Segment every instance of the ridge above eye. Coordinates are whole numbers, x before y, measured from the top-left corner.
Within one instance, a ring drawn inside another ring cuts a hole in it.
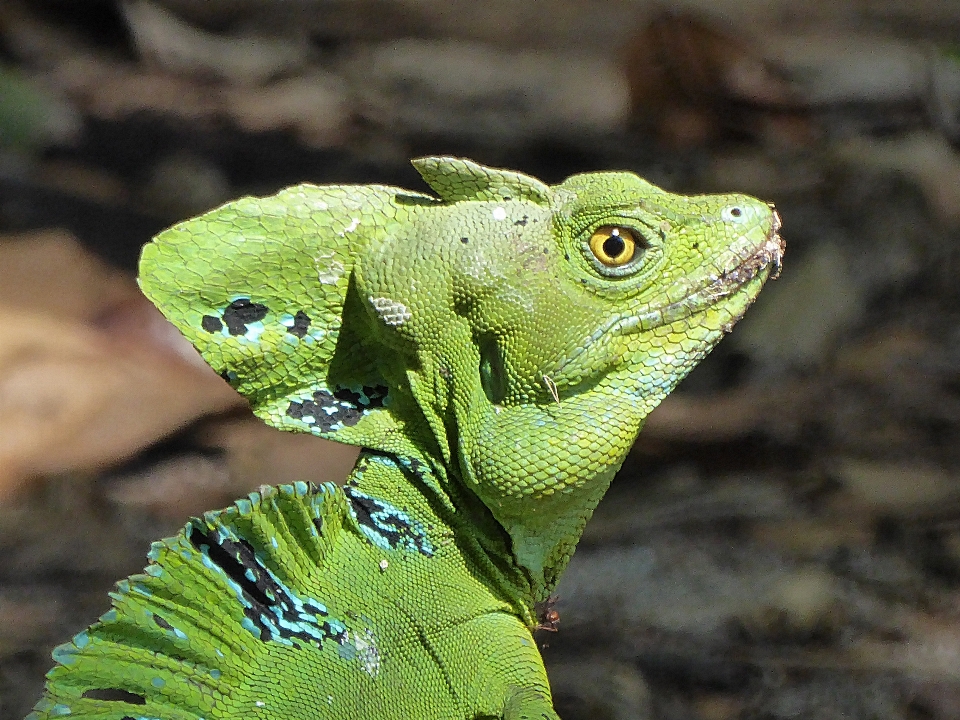
[[[617,268],[628,264],[635,256],[639,242],[634,231],[625,227],[613,225],[605,225],[594,230],[589,240],[589,247],[596,259],[606,267]]]

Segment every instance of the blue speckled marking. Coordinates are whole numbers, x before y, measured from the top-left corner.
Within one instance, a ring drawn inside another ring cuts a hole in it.
[[[52,706],[50,710],[52,715],[68,715],[72,713],[72,711],[70,707],[64,704],[59,703]]]
[[[166,683],[164,679],[160,677],[154,677],[151,681],[152,686],[159,689],[164,687]]]
[[[387,387],[383,386],[350,385],[338,386],[332,390],[324,385],[314,389],[310,396],[291,401],[285,412],[286,416],[322,433],[336,432],[344,428],[356,425],[366,414],[375,409],[387,406],[390,400]]]
[[[323,647],[326,642],[344,643],[348,634],[346,623],[330,616],[327,606],[318,600],[302,595],[286,584],[268,567],[259,553],[268,552],[278,544],[271,540],[265,549],[258,550],[240,536],[230,523],[218,522],[211,526],[196,520],[188,531],[190,541],[199,553],[203,565],[219,574],[244,609],[241,627],[262,642],[274,642],[291,647],[306,646]],[[318,514],[318,498],[313,496],[311,486],[302,481],[279,489],[277,494],[306,498],[305,507]],[[238,503],[239,513],[259,512],[261,503],[268,502],[253,492],[249,501]]]
[[[73,664],[79,661],[77,647],[71,643],[67,643],[56,647],[52,652],[52,656],[55,661],[65,666]]]
[[[299,343],[300,339],[311,335],[322,337],[324,333],[322,329],[313,327],[313,322],[308,314],[301,309],[296,315],[288,313],[283,313],[280,317],[279,322],[286,329],[285,340],[295,345]]]
[[[381,499],[372,497],[351,486],[346,486],[343,491],[350,501],[350,511],[362,531],[372,543],[384,550],[394,550],[399,549],[410,552],[416,552],[429,557],[435,552],[422,524],[403,510]]]
[[[259,342],[259,338],[265,330],[263,322],[258,321],[247,324],[247,332],[240,336],[244,339],[251,342]]]
[[[252,634],[259,639],[261,639],[261,632],[259,628],[255,626],[252,620],[246,616],[241,622],[241,626],[246,630]]]

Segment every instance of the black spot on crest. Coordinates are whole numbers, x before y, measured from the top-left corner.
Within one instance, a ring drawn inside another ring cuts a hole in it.
[[[398,462],[405,468],[415,475],[418,479],[423,480],[428,472],[428,468],[419,460],[413,457],[398,459]]]
[[[466,244],[469,242],[469,238],[467,237],[461,237],[460,240],[461,243]]]
[[[525,214],[522,218],[514,222],[514,225],[519,226],[526,226],[529,220],[529,217]]]
[[[258,630],[260,640],[266,643],[278,638],[296,639],[303,644],[322,647],[323,640],[331,639],[343,643],[346,638],[343,631],[326,620],[329,615],[326,609],[312,601],[296,602],[285,587],[276,581],[263,564],[252,545],[245,539],[234,540],[215,529],[201,527],[195,520],[188,532],[188,538],[197,550],[204,554],[238,585],[244,602],[243,613]],[[319,635],[302,628],[306,623],[318,629]]]
[[[347,388],[340,388],[333,393],[333,397],[359,407],[361,403],[362,394]]]
[[[223,312],[223,320],[227,327],[230,334],[234,336],[243,335],[248,331],[247,324],[262,320],[268,314],[268,308],[263,304],[251,302],[250,298],[240,298],[230,303]]]
[[[222,330],[223,324],[218,317],[209,315],[204,315],[201,320],[201,325],[202,329],[210,333],[220,332]]]
[[[146,705],[146,699],[144,696],[120,689],[116,688],[95,688],[83,692],[81,697],[87,699],[92,699],[111,702],[123,702],[135,705]]]
[[[380,530],[377,525],[372,519],[372,514],[378,510],[378,506],[372,499],[362,496],[354,494],[353,489],[345,486],[344,490],[350,500],[359,523],[368,527]],[[394,541],[391,545],[395,545],[396,537]]]
[[[333,395],[325,391],[318,391],[313,394],[313,398],[300,401],[292,401],[288,407],[286,413],[289,417],[303,421],[310,425],[320,428],[324,432],[340,428],[336,426],[355,426],[362,416],[362,411],[349,406],[341,406]]]
[[[409,524],[392,515],[389,520],[385,521],[385,509],[382,503],[359,493],[350,487],[345,487],[344,491],[350,501],[359,524],[373,530],[385,539],[392,548],[397,548],[404,534],[411,531]]]
[[[359,392],[348,388],[340,387],[333,393],[323,390],[314,392],[311,399],[291,401],[286,411],[287,416],[305,422],[326,432],[356,425],[366,409],[382,407],[389,390],[383,386],[363,386]]]
[[[350,503],[352,514],[363,531],[372,542],[381,548],[400,549],[430,557],[434,556],[434,548],[422,524],[404,508],[396,506],[385,500],[364,493],[356,483],[352,482],[344,486],[343,491]],[[356,479],[361,480],[370,468],[381,465],[393,466],[398,469],[413,482],[424,481],[431,472],[428,466],[413,458],[401,457],[388,453],[374,453],[362,456],[356,467]]]
[[[332,395],[338,399],[346,401],[358,407],[365,408],[376,408],[383,407],[383,401],[389,390],[383,386],[365,386],[361,387],[362,393],[359,393],[348,388],[338,388]]]
[[[152,616],[154,621],[157,626],[162,628],[162,629],[170,631],[174,630],[174,627],[162,617],[155,613],[153,613]]]
[[[406,512],[398,509],[388,503],[362,493],[355,487],[348,485],[342,489],[350,502],[358,524],[372,532],[393,549],[402,548],[418,552],[429,557],[433,555],[433,550],[421,527],[413,524]]]
[[[201,552],[206,551],[211,561],[221,568],[232,580],[237,583],[249,601],[264,608],[271,606],[276,602],[276,595],[268,582],[269,578],[264,572],[257,573],[256,570],[262,570],[249,543],[244,540],[236,541],[228,539],[219,540],[215,533],[206,534],[194,524],[189,531],[189,541]],[[253,580],[246,575],[247,569],[253,570]]]
[[[292,327],[288,328],[287,332],[296,336],[299,338],[303,338],[307,333],[311,321],[308,315],[301,310],[296,313],[294,319],[294,323]]]

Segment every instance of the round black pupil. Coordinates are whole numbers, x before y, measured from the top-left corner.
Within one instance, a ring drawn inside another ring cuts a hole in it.
[[[734,217],[739,217],[742,215],[742,211],[739,207],[735,207],[731,209],[731,215]]]
[[[612,235],[604,241],[602,248],[604,252],[609,258],[616,258],[624,252],[626,246],[622,238],[616,235]]]

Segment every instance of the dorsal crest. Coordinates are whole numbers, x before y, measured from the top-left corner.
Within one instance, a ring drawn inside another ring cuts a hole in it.
[[[412,164],[426,182],[443,201],[450,203],[460,201],[499,201],[522,199],[546,206],[550,203],[551,192],[549,187],[537,179],[518,172],[487,167],[466,159],[441,156],[413,159]]]

